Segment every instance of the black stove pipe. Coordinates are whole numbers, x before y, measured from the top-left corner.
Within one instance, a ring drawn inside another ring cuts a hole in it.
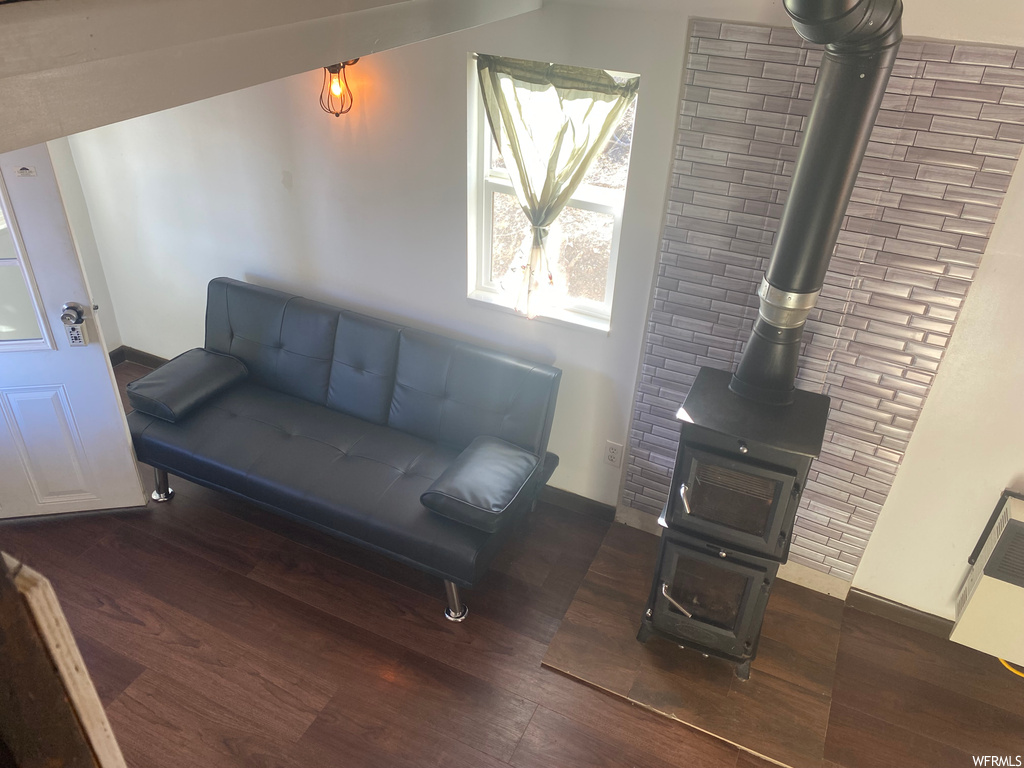
[[[767,272],[758,291],[760,299],[759,316],[729,388],[738,395],[764,403],[779,405],[792,404],[803,326],[818,297],[901,39],[902,0],[783,0],[797,32],[808,41],[826,45],[806,128]]]

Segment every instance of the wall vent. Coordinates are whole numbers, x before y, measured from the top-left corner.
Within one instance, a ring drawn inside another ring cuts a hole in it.
[[[984,575],[1024,588],[1024,521],[1018,520],[1010,520],[999,539],[997,544],[984,570]]]
[[[1008,491],[1004,491],[969,561],[972,567],[961,587],[956,603],[956,621],[950,640],[1018,664],[1024,664],[1024,496]]]

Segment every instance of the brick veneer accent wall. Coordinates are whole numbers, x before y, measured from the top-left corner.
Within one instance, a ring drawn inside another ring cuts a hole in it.
[[[797,518],[790,559],[847,580],[851,579],[892,483],[979,264],[1024,141],[1024,49],[904,39],[820,298],[807,323],[797,386],[833,398],[822,455],[813,465]],[[632,424],[623,505],[658,515],[667,497],[678,437],[676,414],[700,365],[734,370],[757,313],[756,291],[769,257],[822,55],[821,48],[806,43],[791,29],[696,20],[692,27],[670,187]]]

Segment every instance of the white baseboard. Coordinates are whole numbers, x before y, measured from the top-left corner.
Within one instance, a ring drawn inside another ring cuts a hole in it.
[[[844,600],[851,586],[849,582],[832,575],[817,571],[807,566],[792,561],[780,566],[778,576],[785,580],[834,597]],[[655,516],[620,504],[616,509],[615,521],[659,536],[662,529],[658,524]]]

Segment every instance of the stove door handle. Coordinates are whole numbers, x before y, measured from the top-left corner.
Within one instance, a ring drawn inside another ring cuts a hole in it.
[[[692,618],[692,613],[670,595],[668,589],[668,585],[666,582],[662,582],[661,589],[661,594],[667,599],[669,603],[687,618]]]
[[[683,504],[684,510],[687,515],[691,514],[692,512],[687,494],[689,489],[687,485],[684,482],[680,487],[679,493]]]

